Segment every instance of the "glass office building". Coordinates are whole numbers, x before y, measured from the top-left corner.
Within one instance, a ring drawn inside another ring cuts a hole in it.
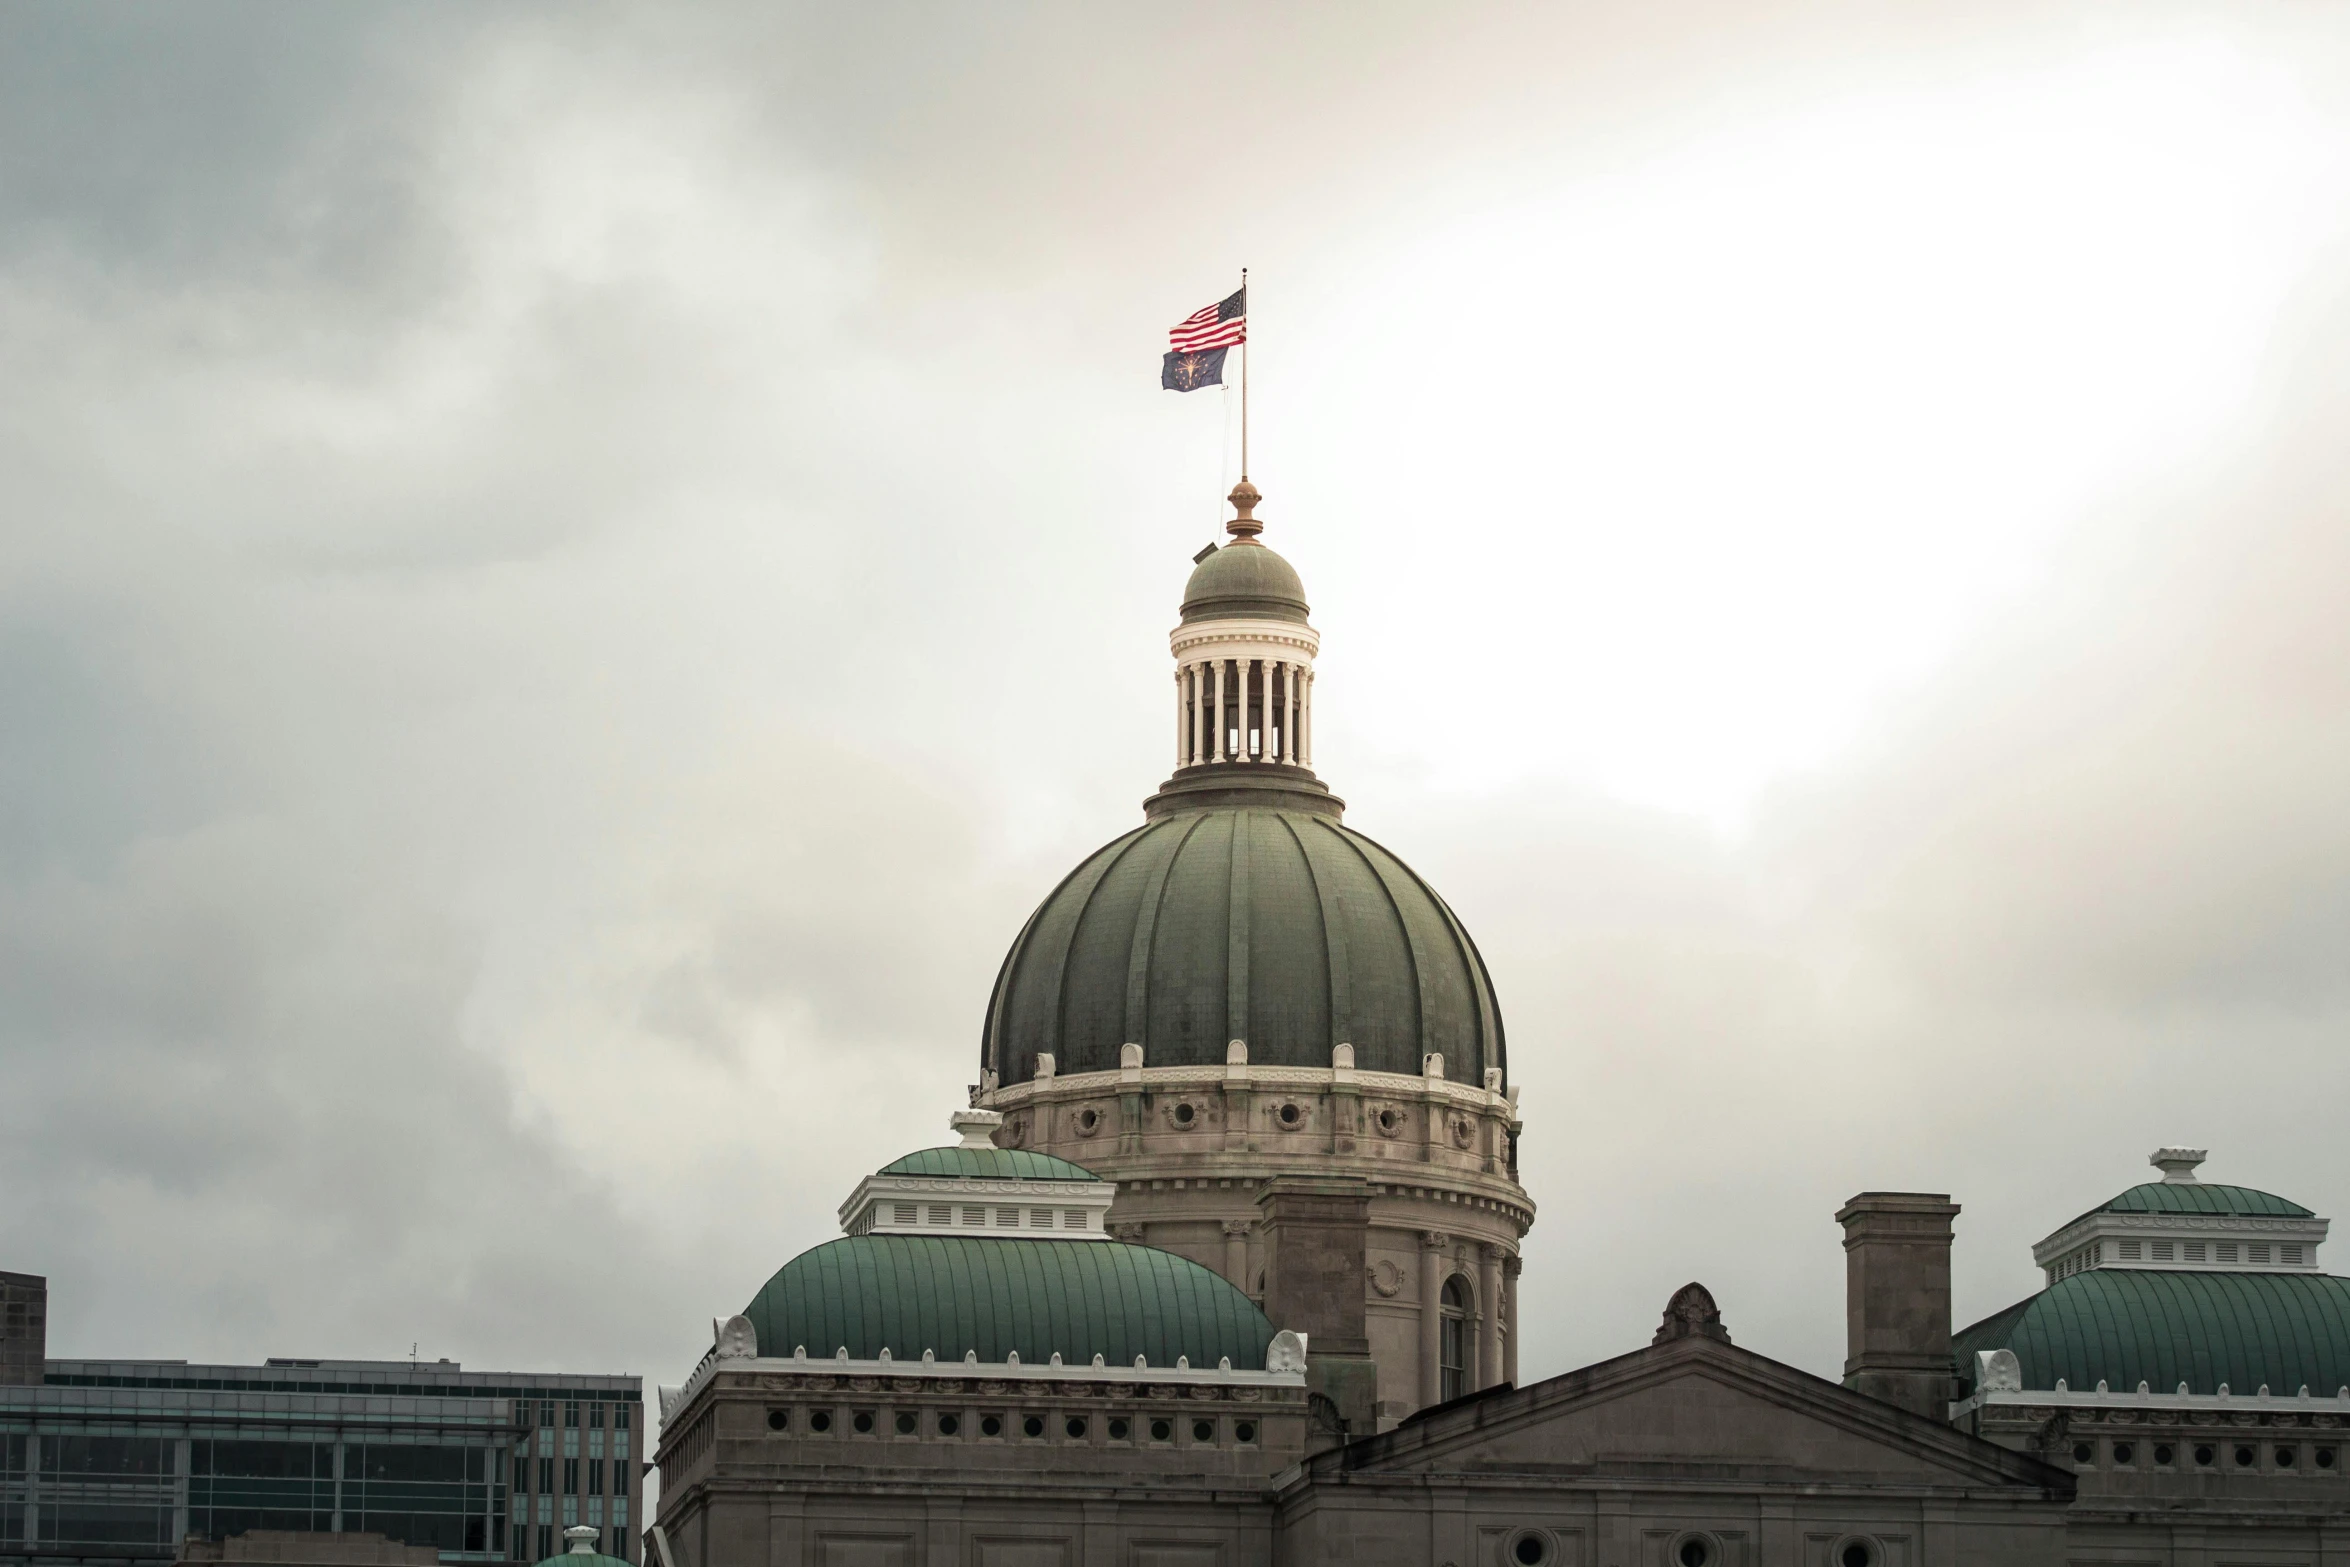
[[[185,1537],[220,1539],[254,1530],[367,1533],[438,1549],[442,1562],[538,1561],[557,1552],[563,1527],[584,1522],[599,1528],[604,1553],[634,1562],[641,1518],[642,1386],[639,1377],[468,1372],[449,1362],[272,1360],[259,1367],[45,1360],[41,1381],[0,1385],[0,1563],[169,1563]]]

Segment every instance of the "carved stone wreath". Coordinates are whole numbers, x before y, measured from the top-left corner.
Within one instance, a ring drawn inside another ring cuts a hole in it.
[[[1169,1102],[1162,1112],[1167,1123],[1176,1130],[1186,1132],[1198,1129],[1206,1123],[1206,1114],[1203,1107],[1189,1100],[1177,1099]]]
[[[1475,1129],[1473,1124],[1467,1117],[1452,1117],[1449,1130],[1452,1140],[1458,1148],[1466,1149],[1470,1147],[1475,1137]]]
[[[1391,1105],[1377,1105],[1371,1110],[1371,1124],[1380,1136],[1392,1139],[1401,1136],[1408,1124],[1408,1117],[1401,1108]]]
[[[1085,1105],[1077,1108],[1071,1116],[1071,1127],[1076,1136],[1089,1138],[1098,1134],[1107,1123],[1107,1115],[1100,1106]]]
[[[1391,1261],[1383,1259],[1368,1266],[1366,1270],[1367,1279],[1374,1291],[1383,1298],[1393,1298],[1401,1292],[1404,1278],[1403,1272]]]

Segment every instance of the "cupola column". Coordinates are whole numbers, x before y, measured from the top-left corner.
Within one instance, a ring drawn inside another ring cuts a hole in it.
[[[1225,659],[1215,661],[1213,685],[1214,739],[1212,760],[1221,763],[1225,758],[1225,745],[1227,729],[1224,712]]]
[[[1188,719],[1184,671],[1179,667],[1174,673],[1175,694],[1177,699],[1176,714],[1176,757],[1175,766],[1179,769],[1186,764],[1187,723]]]
[[[1201,666],[1195,661],[1186,666],[1190,700],[1189,723],[1189,736],[1190,742],[1187,765],[1198,765],[1203,759],[1202,749],[1204,726],[1203,702],[1204,696]]]
[[[1283,736],[1283,762],[1297,766],[1298,758],[1296,726],[1297,722],[1297,697],[1298,665],[1294,662],[1285,662],[1283,669],[1284,711]]]
[[[1310,769],[1314,764],[1314,723],[1312,697],[1316,676],[1315,671],[1310,667],[1304,671],[1300,713],[1301,735],[1301,765]]]

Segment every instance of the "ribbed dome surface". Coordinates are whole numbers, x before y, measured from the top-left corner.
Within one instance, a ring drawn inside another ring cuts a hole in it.
[[[1044,1364],[1056,1352],[1069,1364],[1085,1365],[1098,1353],[1111,1365],[1129,1366],[1138,1355],[1163,1368],[1187,1357],[1194,1367],[1212,1367],[1228,1356],[1236,1369],[1260,1370],[1275,1330],[1249,1297],[1211,1271],[1175,1253],[1122,1242],[871,1235],[832,1241],[800,1255],[773,1276],[747,1308],[761,1356],[790,1357],[800,1348],[823,1359],[846,1347],[852,1358],[918,1360],[925,1349],[950,1362],[974,1351],[983,1362],[1002,1362],[1014,1351],[1028,1364]]]
[[[1069,875],[1032,916],[1000,971],[983,1034],[983,1062],[1007,1085],[1033,1078],[1038,1052],[1051,1052],[1061,1073],[1114,1070],[1124,1043],[1144,1045],[1146,1066],[1222,1065],[1230,1040],[1246,1040],[1251,1064],[1328,1067],[1337,1043],[1351,1043],[1359,1069],[1418,1075],[1425,1053],[1442,1052],[1448,1079],[1479,1084],[1486,1067],[1505,1067],[1503,1028],[1488,975],[1469,935],[1442,900],[1405,865],[1376,843],[1323,815],[1294,810],[1219,807],[1165,815],[1098,850]]]
[[[1299,575],[1283,557],[1271,549],[1250,541],[1224,546],[1196,566],[1187,583],[1181,607],[1181,619],[1185,624],[1203,620],[1238,618],[1283,620],[1304,624],[1308,618],[1308,606]]]
[[[2273,1194],[2246,1187],[2208,1182],[2147,1182],[2124,1191],[2091,1212],[2193,1214],[2219,1216],[2310,1217],[2311,1209]]]
[[[2089,1390],[2102,1379],[2115,1391],[2133,1391],[2141,1381],[2166,1394],[2185,1381],[2193,1394],[2210,1395],[2224,1382],[2232,1393],[2251,1395],[2265,1384],[2274,1394],[2291,1395],[2307,1384],[2313,1396],[2330,1397],[2350,1381],[2350,1279],[2327,1275],[2094,1268],[2074,1275],[1954,1335],[1953,1352],[1961,1379],[1971,1384],[1978,1350],[2013,1349],[2027,1389],[2050,1389],[2060,1377],[2074,1390]]]

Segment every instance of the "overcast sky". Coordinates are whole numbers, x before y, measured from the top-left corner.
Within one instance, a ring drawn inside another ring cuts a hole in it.
[[[857,1176],[943,1133],[975,1070],[987,985],[1025,914],[1078,856],[1130,826],[1168,764],[1166,629],[1239,457],[1224,395],[1156,388],[1165,328],[1252,273],[1253,476],[1324,632],[1318,764],[1369,831],[1446,893],[1492,964],[1523,1096],[1528,1378],[1635,1348],[1677,1284],[1704,1280],[1738,1342],[1833,1377],[1843,1356],[1839,1202],[1870,1187],[1954,1193],[1962,1322],[2033,1290],[2030,1242],[2141,1177],[2157,1144],[2209,1145],[2206,1172],[2350,1215],[2350,271],[2350,22],[2337,6],[1967,4],[1232,6],[8,5],[0,31],[0,1267],[49,1275],[57,1356],[407,1355],[678,1378],[776,1266],[825,1237]]]

